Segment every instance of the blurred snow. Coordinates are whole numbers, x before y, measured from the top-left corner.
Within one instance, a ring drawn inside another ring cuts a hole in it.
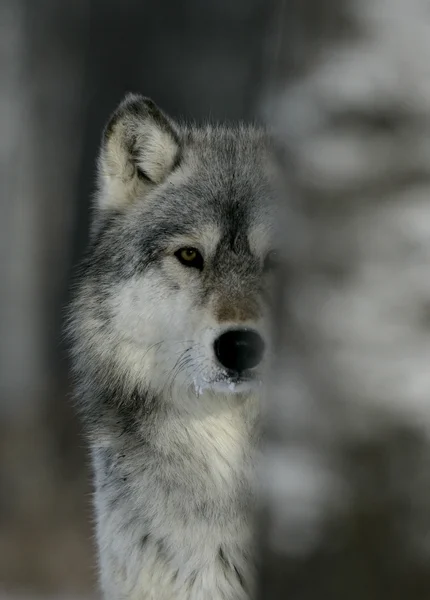
[[[268,514],[267,541],[275,556],[317,556],[332,572],[319,580],[325,585],[340,575],[335,546],[357,560],[351,575],[363,581],[359,565],[376,551],[375,560],[391,566],[386,573],[369,574],[369,598],[381,582],[401,578],[397,591],[410,589],[405,572],[413,579],[430,557],[430,295],[430,6],[429,0],[360,0],[349,2],[322,2],[327,17],[317,25],[312,12],[298,11],[292,26],[302,33],[303,62],[281,75],[264,111],[286,155],[284,197],[289,206],[281,228],[288,263],[283,309],[283,346],[267,417],[267,440],[261,469],[263,504]],[[360,535],[342,538],[365,513],[369,521],[362,526],[367,543],[359,542]],[[423,580],[421,597],[429,597],[430,579]],[[292,50],[287,27],[284,48]],[[339,26],[325,31],[326,23]],[[291,210],[296,218],[291,228]]]

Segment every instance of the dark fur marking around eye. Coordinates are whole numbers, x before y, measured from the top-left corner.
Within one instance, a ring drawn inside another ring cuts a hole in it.
[[[204,260],[201,254],[197,249],[190,247],[184,247],[175,252],[175,255],[178,259],[181,264],[188,268],[188,267],[195,268],[201,271],[204,266]],[[191,253],[192,257],[187,259],[187,252]]]

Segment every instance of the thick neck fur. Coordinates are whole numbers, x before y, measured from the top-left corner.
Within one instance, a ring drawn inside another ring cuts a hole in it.
[[[198,397],[190,389],[188,402],[180,401],[181,410],[177,409],[174,402],[179,390],[172,390],[168,398],[157,398],[148,393],[145,398],[136,393],[118,397],[111,390],[105,400],[110,409],[101,411],[104,417],[91,425],[92,450],[96,476],[96,501],[98,517],[98,533],[103,573],[117,571],[118,588],[111,592],[111,576],[106,591],[107,597],[145,599],[153,596],[142,595],[148,585],[160,590],[160,582],[147,583],[157,572],[164,582],[165,596],[156,596],[162,600],[194,598],[192,589],[195,585],[195,598],[201,598],[202,587],[208,587],[208,599],[248,598],[251,585],[251,506],[253,471],[253,456],[257,441],[258,399],[253,395],[203,393]],[[157,569],[149,569],[150,561],[158,561]],[[96,395],[101,401],[101,389]]]

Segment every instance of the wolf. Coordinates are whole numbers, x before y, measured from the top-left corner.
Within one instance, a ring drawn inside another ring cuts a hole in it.
[[[101,589],[106,600],[243,600],[251,598],[255,587],[254,474],[258,454],[262,389],[271,351],[270,313],[273,302],[272,284],[277,265],[277,251],[273,248],[275,177],[271,136],[257,125],[192,125],[175,122],[146,97],[129,93],[109,119],[102,138],[89,244],[78,273],[69,325],[76,395],[90,443],[94,477],[94,499]]]

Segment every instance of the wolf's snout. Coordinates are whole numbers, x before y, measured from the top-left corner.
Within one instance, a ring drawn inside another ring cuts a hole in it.
[[[245,370],[254,368],[261,362],[264,351],[264,342],[261,336],[255,331],[243,329],[230,330],[222,334],[215,340],[214,345],[215,355],[222,366],[232,371],[241,372]]]

